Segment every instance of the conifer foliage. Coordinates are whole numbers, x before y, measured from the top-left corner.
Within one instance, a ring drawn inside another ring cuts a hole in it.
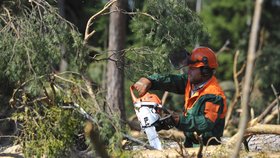
[[[1,106],[12,106],[15,112],[10,118],[15,121],[17,131],[15,136],[16,142],[22,146],[25,157],[69,157],[70,152],[77,151],[76,139],[83,135],[83,127],[85,120],[90,119],[100,133],[100,137],[107,144],[111,144],[108,148],[111,152],[116,153],[121,138],[120,131],[120,127],[114,116],[109,116],[103,112],[98,102],[103,102],[101,97],[96,96],[86,76],[86,62],[85,58],[88,52],[83,43],[81,35],[74,26],[60,16],[55,8],[45,1],[38,0],[24,1],[22,3],[12,2],[7,0],[1,5],[0,26],[0,57],[2,61],[0,64],[0,77],[14,83],[14,90],[10,97],[9,103]],[[62,58],[66,59],[68,63],[68,71],[59,73],[58,68]],[[83,141],[77,141],[80,143],[86,143]],[[61,51],[65,52],[63,57]]]
[[[1,20],[0,49],[1,53],[0,56],[3,60],[0,65],[0,76],[7,76],[12,80],[16,81],[20,80],[23,81],[28,78],[52,72],[56,70],[62,57],[62,49],[65,49],[65,57],[73,68],[79,66],[80,62],[79,62],[83,57],[81,46],[81,39],[78,34],[75,27],[60,17],[55,9],[48,4],[41,4],[42,2],[31,1],[31,3],[23,4],[14,4],[17,6],[16,13],[3,5]]]
[[[177,1],[169,0],[165,1],[157,0],[152,0],[145,4],[141,12],[134,17],[130,25],[131,29],[135,36],[135,42],[132,49],[129,49],[127,55],[128,59],[126,64],[134,64],[130,66],[128,71],[129,76],[140,77],[134,74],[139,71],[139,75],[152,74],[150,73],[157,72],[162,73],[170,71],[170,65],[168,62],[168,54],[175,50],[186,48],[193,48],[196,44],[205,42],[207,40],[208,36],[204,29],[201,21],[197,14],[188,8],[187,4],[182,1]]]

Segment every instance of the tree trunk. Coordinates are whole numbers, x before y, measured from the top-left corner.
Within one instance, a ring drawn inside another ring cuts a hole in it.
[[[60,45],[61,49],[61,55],[62,57],[59,65],[59,69],[57,69],[61,72],[63,72],[67,70],[68,63],[67,62],[64,57],[64,56],[66,52],[64,44],[62,44]],[[60,13],[61,17],[66,18],[65,10],[65,6],[66,6],[65,0],[58,0],[59,15]]]
[[[78,1],[72,1],[62,0],[58,0],[57,3],[58,8],[59,10],[59,14],[64,18],[72,23],[81,31],[83,30],[82,26],[83,22],[80,18],[81,17],[78,13],[82,12],[82,2]],[[62,57],[60,62],[58,66],[58,70],[61,72],[67,71],[68,65],[68,61],[67,61],[65,56],[67,56],[67,51],[64,43],[61,43],[60,47],[61,51],[61,55]]]
[[[123,50],[125,45],[126,25],[126,15],[117,10],[125,10],[127,1],[123,0],[119,0],[110,7],[110,12],[113,12],[110,14],[109,37],[109,48],[108,48],[110,60],[108,61],[107,68],[107,94],[106,98],[110,111],[116,113],[120,114],[122,120],[126,120],[125,112],[124,99],[124,52]]]
[[[201,12],[202,0],[197,0],[196,3],[196,12],[199,14]]]

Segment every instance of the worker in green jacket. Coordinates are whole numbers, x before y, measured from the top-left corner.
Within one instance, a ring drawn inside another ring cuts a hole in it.
[[[194,133],[195,131],[198,135],[202,135],[202,140],[204,144],[215,145],[219,144],[220,139],[223,133],[227,108],[226,103],[226,98],[223,91],[219,85],[215,76],[214,75],[215,70],[218,66],[217,60],[214,52],[210,48],[204,47],[198,47],[193,50],[190,56],[185,50],[184,57],[175,58],[174,56],[170,58],[171,62],[175,67],[180,68],[188,66],[188,74],[170,75],[163,75],[155,74],[147,77],[143,77],[133,85],[139,93],[139,96],[143,96],[148,90],[157,90],[173,92],[179,94],[184,94],[185,96],[184,112],[180,114],[173,113],[168,119],[170,120],[164,120],[155,125],[158,130],[171,128],[170,124],[172,124],[178,129],[184,132],[185,136],[185,140],[184,147],[191,147],[195,144],[198,144],[198,140],[195,138]],[[210,139],[215,138],[217,139]]]

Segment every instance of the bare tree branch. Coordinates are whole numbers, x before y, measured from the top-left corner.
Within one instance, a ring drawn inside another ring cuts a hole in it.
[[[53,74],[53,76],[63,81],[71,83],[76,85],[77,83],[68,79],[62,77],[57,74]],[[89,93],[87,90],[79,86],[79,88],[83,90],[84,92]]]
[[[97,31],[94,30],[90,32],[90,29],[89,31],[91,24],[92,26],[93,22],[96,18],[98,16],[104,12],[109,8],[110,8],[111,5],[117,1],[118,0],[112,0],[108,2],[107,2],[103,8],[103,9],[98,12],[91,17],[90,18],[87,23],[86,27],[85,32],[84,42],[87,43],[88,39]]]
[[[105,13],[101,14],[103,15],[107,15],[110,14],[114,12],[120,12],[124,14],[131,15],[143,15],[148,17],[155,21],[158,25],[159,23],[158,19],[157,19],[153,16],[147,13],[143,12],[128,12],[124,10],[120,9],[116,7],[118,9]]]
[[[217,56],[222,52],[229,49],[228,46],[230,44],[230,40],[227,39],[223,46],[216,52],[216,56]]]
[[[280,104],[279,106],[280,102],[278,96],[279,94],[273,85],[272,83],[271,86],[272,88],[277,101],[277,108],[278,112],[277,119],[277,124],[279,124],[280,120],[280,109],[279,108]]]
[[[235,92],[234,97],[231,102],[229,106],[225,121],[225,127],[227,127],[229,121],[232,114],[234,108],[237,103],[239,98],[240,98],[239,81],[238,82],[237,66],[238,57],[240,52],[238,51],[240,50],[236,51],[234,58],[233,70],[233,74],[235,87]]]
[[[168,96],[169,92],[167,91],[165,91],[161,100],[162,107],[164,105]]]
[[[255,59],[257,43],[257,38],[259,27],[260,19],[262,10],[262,6],[263,0],[256,0],[255,4],[255,8],[253,20],[252,29],[251,29],[249,45],[247,59],[247,64],[245,77],[244,88],[242,94],[242,98],[241,103],[242,111],[241,118],[239,124],[239,129],[238,133],[241,134],[237,138],[237,142],[234,149],[233,153],[231,157],[234,158],[238,157],[240,149],[240,146],[242,142],[244,133],[246,128],[248,119],[247,114],[248,109],[249,97],[251,81],[252,71]]]
[[[276,112],[277,105],[276,107],[277,99],[276,99],[271,103],[270,103],[264,111],[256,118],[252,120],[248,123],[248,126],[252,126],[263,121],[264,120],[263,124],[264,123],[268,123],[267,122],[266,120],[270,120],[269,121],[271,120],[267,118],[273,118],[278,112],[277,110]],[[275,109],[272,113],[272,114],[268,116],[266,115],[270,114],[271,110],[274,109],[275,107]],[[280,96],[277,98],[280,99]]]
[[[90,95],[93,102],[96,108],[100,111],[101,111],[100,106],[97,101],[96,98],[95,94],[94,94],[92,89],[91,82],[87,79],[84,77],[83,78],[85,81],[86,86],[89,94]]]
[[[87,43],[88,39],[97,31],[93,30],[90,33],[90,28],[93,23],[93,22],[98,16],[102,15],[106,15],[110,14],[114,12],[120,12],[124,14],[131,15],[143,15],[149,17],[157,23],[158,23],[158,20],[153,16],[147,13],[143,12],[128,12],[124,10],[120,9],[117,7],[116,6],[116,10],[110,11],[106,13],[104,13],[109,7],[110,9],[110,6],[114,4],[117,0],[112,0],[105,4],[105,5],[102,10],[99,11],[99,12],[95,14],[88,20],[85,31],[84,43]]]
[[[274,109],[271,114],[266,116],[264,119],[263,123],[266,124],[271,122],[279,113],[278,107],[275,107],[275,111]]]

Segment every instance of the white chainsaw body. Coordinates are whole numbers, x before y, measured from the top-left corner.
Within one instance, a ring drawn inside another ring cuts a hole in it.
[[[161,107],[161,105],[156,103],[150,102],[136,102],[134,105],[136,114],[139,121],[140,121],[141,127],[145,132],[149,141],[149,144],[156,149],[161,150],[162,148],[162,146],[155,128],[156,127],[152,126],[155,122],[159,120],[160,118],[159,114],[157,113],[156,112],[155,108],[157,107]]]

